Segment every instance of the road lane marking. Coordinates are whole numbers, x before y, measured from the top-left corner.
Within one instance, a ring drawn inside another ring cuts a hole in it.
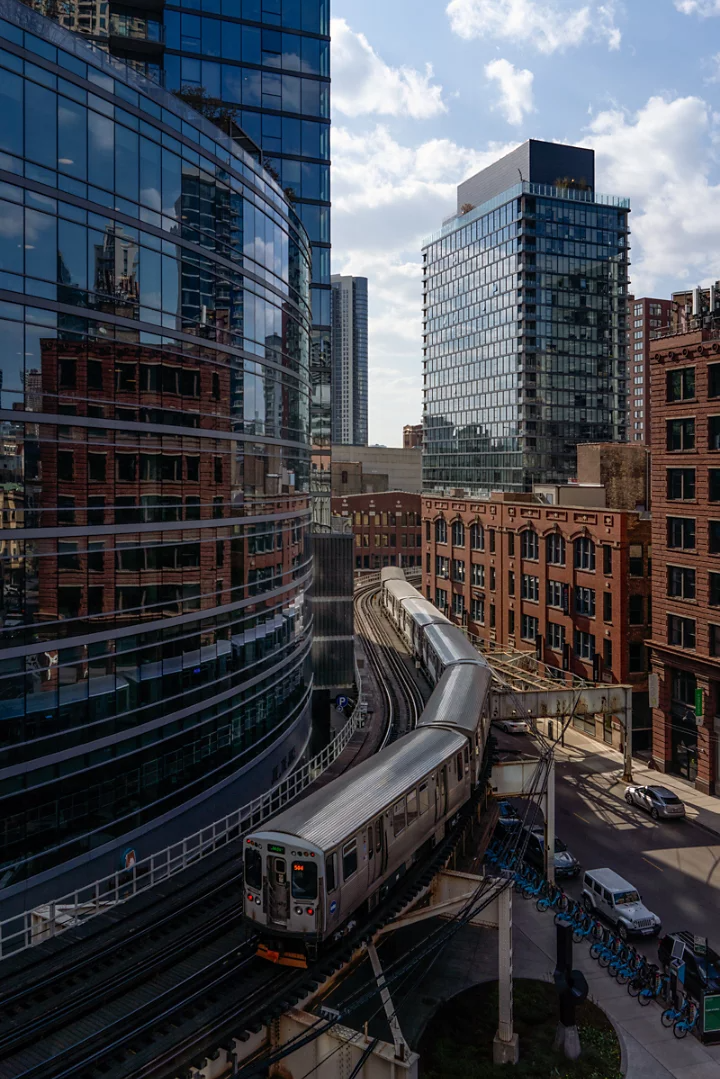
[[[641,856],[644,860],[654,868],[660,871],[660,872],[664,872],[664,869],[655,863],[644,856]]]
[[[593,823],[587,819],[580,814],[574,811],[573,811],[575,816],[582,820],[583,821],[588,824],[589,824]]]

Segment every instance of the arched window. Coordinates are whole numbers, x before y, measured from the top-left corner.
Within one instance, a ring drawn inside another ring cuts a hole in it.
[[[537,533],[531,529],[526,529],[521,534],[521,557],[524,559],[535,560],[539,560],[539,539]]]
[[[474,522],[470,528],[470,537],[471,549],[474,550],[481,551],[485,549],[485,539],[483,526],[478,522]]]
[[[462,521],[455,521],[452,525],[452,542],[453,546],[461,547],[465,547],[465,528]]]
[[[565,539],[558,533],[552,533],[546,537],[546,560],[548,564],[559,565],[565,565],[566,558],[565,547]]]
[[[588,537],[579,537],[574,544],[574,550],[575,554],[574,559],[575,568],[588,571],[594,571],[596,560],[595,543]]]
[[[447,522],[442,518],[438,518],[435,522],[435,539],[436,543],[447,543]]]

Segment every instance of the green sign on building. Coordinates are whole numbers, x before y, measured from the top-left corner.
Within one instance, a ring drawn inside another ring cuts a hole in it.
[[[714,995],[706,995],[703,1000],[704,1008],[704,1012],[703,1033],[720,1032],[720,994]]]
[[[697,717],[703,717],[703,692],[702,688],[695,688],[695,712]]]

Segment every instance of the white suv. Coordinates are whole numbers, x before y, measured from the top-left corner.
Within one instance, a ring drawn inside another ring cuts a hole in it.
[[[662,927],[660,918],[649,910],[644,904],[639,893],[630,883],[608,868],[586,871],[583,880],[583,904],[588,911],[594,911],[604,916],[614,925],[620,937],[625,940],[631,934],[649,936],[658,934]]]

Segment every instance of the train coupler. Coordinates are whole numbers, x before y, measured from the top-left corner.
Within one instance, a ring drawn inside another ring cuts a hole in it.
[[[275,964],[303,969],[307,969],[307,959],[305,954],[285,951],[280,948],[275,948],[263,943],[259,943],[256,953],[257,956]]]

